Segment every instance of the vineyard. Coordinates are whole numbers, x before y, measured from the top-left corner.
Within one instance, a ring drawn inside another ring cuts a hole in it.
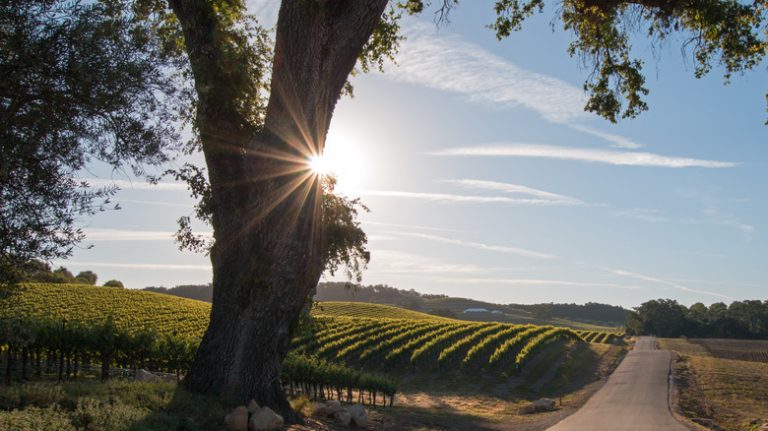
[[[336,317],[340,316],[351,317],[383,317],[419,320],[447,320],[446,318],[393,306],[377,304],[357,302],[340,302],[329,301],[316,303],[311,314],[318,316],[332,316]]]
[[[717,358],[756,362],[761,362],[768,363],[768,341],[764,340],[748,340],[726,339],[695,339],[691,342],[702,346],[713,356]]]
[[[342,362],[366,369],[388,371],[453,369],[470,370],[518,371],[544,348],[560,340],[582,342],[580,335],[571,329],[559,327],[494,323],[481,323],[442,319],[419,320],[382,318],[356,318],[317,316],[312,330],[295,338],[293,348],[295,352],[307,353],[332,362]]]
[[[135,370],[140,368],[182,375],[190,368],[198,344],[207,324],[210,304],[151,292],[79,285],[50,284],[29,284],[16,289],[0,291],[0,345],[6,383],[13,378],[27,379],[32,376],[52,375],[61,380],[77,379],[79,375],[96,371],[104,381],[118,370]],[[380,403],[391,402],[397,387],[392,380],[317,358],[308,357],[292,352],[285,361],[282,378],[288,392],[295,394],[303,393],[319,398],[332,397],[374,404],[381,395]]]
[[[586,342],[603,344],[614,344],[619,343],[623,339],[623,335],[616,333],[612,332],[600,331],[577,331],[578,335]]]
[[[392,380],[371,372],[399,375],[411,371],[440,373],[449,370],[469,373],[478,371],[507,374],[520,372],[540,352],[551,346],[557,349],[570,342],[615,343],[621,338],[616,333],[580,331],[559,327],[454,320],[385,305],[348,302],[324,302],[312,308],[313,319],[297,334],[283,371],[283,381],[288,391],[323,398],[334,398],[375,403],[391,402],[397,386]],[[210,305],[203,302],[149,292],[92,286],[27,284],[16,290],[2,292],[0,299],[0,338],[8,379],[12,369],[23,374],[57,373],[60,379],[70,379],[97,363],[103,379],[109,377],[109,368],[130,369],[143,368],[183,375],[188,369],[207,323]]]

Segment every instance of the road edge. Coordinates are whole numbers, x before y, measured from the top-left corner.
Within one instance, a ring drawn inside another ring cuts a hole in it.
[[[680,395],[680,389],[675,383],[677,379],[675,372],[674,364],[679,357],[678,353],[674,351],[668,350],[670,353],[670,359],[668,379],[668,407],[672,416],[676,421],[690,430],[695,431],[711,431],[712,429],[692,421],[686,416],[683,413],[679,403]]]

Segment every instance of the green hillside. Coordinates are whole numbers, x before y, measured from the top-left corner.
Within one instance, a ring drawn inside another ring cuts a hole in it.
[[[540,349],[558,342],[582,342],[615,343],[618,337],[604,332],[579,332],[563,327],[492,322],[470,322],[440,317],[392,306],[353,302],[322,302],[313,308],[314,324],[294,339],[294,352],[316,356],[332,362],[342,362],[369,369],[392,370],[456,367],[460,369],[518,370]],[[83,322],[93,321],[102,322],[111,316],[117,327],[130,330],[152,329],[161,333],[174,333],[195,338],[201,337],[207,325],[211,305],[204,302],[145,291],[67,284],[27,284],[4,292],[0,305],[0,313],[7,316],[26,316],[45,319],[64,319]]]
[[[94,321],[102,322],[110,315],[118,328],[133,329],[151,328],[160,332],[171,332],[176,331],[190,336],[201,337],[207,327],[210,311],[209,303],[145,291],[87,285],[65,284],[33,284],[29,283],[3,292],[0,311],[3,315],[18,316],[25,316],[48,319],[64,319],[83,322]]]
[[[41,284],[29,283],[5,292],[2,298],[0,312],[5,315],[84,321],[102,321],[111,315],[117,327],[131,329],[150,327],[162,332],[183,331],[188,335],[201,337],[207,326],[210,310],[210,303],[147,291],[74,284]],[[313,315],[328,317],[381,317],[418,320],[449,320],[440,317],[392,306],[373,304],[345,302],[322,302],[313,307]]]
[[[464,370],[485,370],[508,371],[519,370],[542,349],[559,341],[584,342],[578,333],[568,328],[530,325],[514,325],[494,322],[480,323],[446,319],[411,319],[318,317],[314,330],[294,339],[294,352],[307,353],[332,361],[341,361],[370,369],[402,371],[411,368],[419,370],[457,368]]]
[[[388,305],[354,302],[346,302],[329,301],[325,302],[318,302],[313,309],[313,315],[320,316],[345,317],[382,318],[422,320],[435,320],[446,321],[451,319]]]

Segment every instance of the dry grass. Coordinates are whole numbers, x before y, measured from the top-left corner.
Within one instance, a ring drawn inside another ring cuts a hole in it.
[[[681,388],[680,401],[680,408],[687,417],[710,419],[718,429],[729,431],[757,430],[761,423],[768,423],[768,363],[731,359],[713,356],[712,351],[717,351],[721,355],[736,355],[742,352],[760,348],[764,342],[709,340],[680,340],[660,340],[661,347],[673,350],[681,354],[675,366],[676,378]]]

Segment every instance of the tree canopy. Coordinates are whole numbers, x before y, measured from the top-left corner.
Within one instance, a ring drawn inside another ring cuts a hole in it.
[[[687,308],[673,300],[665,299],[646,301],[627,316],[626,326],[628,335],[644,335],[651,334],[666,337],[686,336],[691,337],[740,338],[763,338],[768,337],[768,301],[753,300],[735,301],[728,305],[721,302],[715,303],[708,307],[701,303],[696,303]]]

